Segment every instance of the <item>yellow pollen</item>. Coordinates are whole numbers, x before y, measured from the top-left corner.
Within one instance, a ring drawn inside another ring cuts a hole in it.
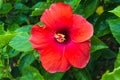
[[[66,39],[65,40],[65,35],[60,33],[56,33],[58,34],[54,34],[56,35],[54,36],[57,41],[61,43],[65,41]]]

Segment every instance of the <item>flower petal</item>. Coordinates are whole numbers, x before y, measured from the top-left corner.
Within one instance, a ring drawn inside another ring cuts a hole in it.
[[[31,32],[31,36],[29,40],[31,42],[34,49],[39,49],[47,45],[49,41],[50,42],[54,40],[53,37],[54,39],[52,31],[47,28],[42,27],[38,25],[34,25],[32,28]]]
[[[90,39],[93,34],[93,26],[87,21],[86,20],[86,19],[79,15],[74,14],[73,17],[73,25],[70,31],[72,31],[70,33],[71,39],[75,42],[82,42]]]
[[[89,55],[90,47],[90,42],[88,41],[81,43],[74,43],[72,42],[65,47],[65,54],[64,52],[65,56],[72,66],[73,65],[75,67],[80,68],[84,68],[87,64],[90,58],[90,53]]]
[[[57,72],[62,72],[68,70],[70,67],[70,65],[66,59],[63,54],[64,52],[64,46],[57,43],[54,38],[53,35],[53,34],[49,29],[49,28],[40,27],[39,25],[34,25],[32,28],[31,32],[31,36],[30,41],[32,44],[34,49],[35,48],[40,54],[40,59],[44,68],[48,71],[52,73]]]
[[[39,51],[41,52],[41,54],[40,59],[42,63],[42,65],[47,71],[52,73],[59,72],[63,72],[69,69],[70,67],[70,65],[67,60],[64,56],[63,53],[64,55],[64,47],[63,46],[59,46],[59,44],[57,47],[57,45],[53,43],[48,46],[44,47],[44,49]]]
[[[41,17],[41,22],[42,22],[48,27],[53,28],[51,29],[55,29],[58,28],[56,29],[63,27],[71,25],[72,23],[71,24],[72,18],[72,9],[70,5],[69,4],[59,3],[61,2],[54,4],[53,3],[50,7],[50,9],[46,9],[45,11]]]

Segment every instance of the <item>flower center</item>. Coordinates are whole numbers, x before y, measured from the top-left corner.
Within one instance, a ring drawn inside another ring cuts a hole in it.
[[[65,42],[66,38],[65,40],[65,35],[60,33],[56,33],[58,34],[54,34],[56,35],[54,36],[56,40],[60,43]]]

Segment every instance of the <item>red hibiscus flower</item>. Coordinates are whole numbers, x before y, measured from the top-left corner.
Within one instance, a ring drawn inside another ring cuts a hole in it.
[[[69,4],[59,3],[54,3],[56,4],[52,4],[49,9],[46,9],[42,16],[40,20],[44,23],[44,26],[35,25],[32,27],[31,34],[30,42],[32,43],[33,48],[37,50],[40,54],[40,60],[42,64],[42,65],[47,71],[52,73],[57,72],[63,72],[67,70],[72,66],[78,68],[84,68],[87,64],[90,58],[90,53],[89,55],[90,49],[90,40],[89,40],[93,34],[93,28],[92,26],[86,19],[79,15],[75,14],[72,13],[72,9],[70,5]]]

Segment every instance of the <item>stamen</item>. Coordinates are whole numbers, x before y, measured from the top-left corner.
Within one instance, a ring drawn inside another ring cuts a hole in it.
[[[60,33],[56,33],[58,34],[54,34],[56,35],[54,36],[57,41],[61,43],[65,41],[66,39],[65,40],[65,35]]]

